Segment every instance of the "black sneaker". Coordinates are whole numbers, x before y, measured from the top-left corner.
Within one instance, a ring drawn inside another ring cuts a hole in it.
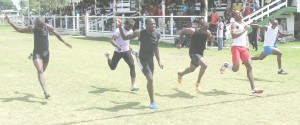
[[[279,71],[278,70],[278,74],[280,74],[284,75],[289,74],[282,69]]]
[[[44,93],[45,97],[45,99],[46,99],[50,98],[50,94],[46,93]]]
[[[33,56],[33,53],[30,53],[30,55],[28,57],[29,60],[31,60]]]

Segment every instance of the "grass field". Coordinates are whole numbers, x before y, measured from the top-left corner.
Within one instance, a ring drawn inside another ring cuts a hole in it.
[[[90,38],[67,36],[63,36],[65,40],[73,45],[73,49],[68,48],[53,36],[50,37],[50,62],[45,74],[46,84],[51,95],[50,100],[45,100],[43,93],[38,81],[36,71],[31,60],[26,59],[33,49],[33,35],[16,33],[12,28],[1,26],[0,32],[0,125],[26,124],[31,125],[64,124],[111,124],[115,125],[132,124],[140,125],[145,124],[180,125],[193,124],[197,125],[204,124],[222,124],[227,125],[231,124],[244,125],[300,125],[300,115],[300,42],[280,43],[279,47],[283,53],[283,68],[290,74],[286,75],[278,75],[276,57],[271,55],[262,61],[253,61],[253,70],[256,86],[266,91],[260,95],[252,95],[244,66],[236,74],[227,70],[222,76],[219,72],[219,68],[224,61],[231,61],[231,55],[228,47],[223,51],[218,51],[214,48],[208,48],[205,52],[205,58],[208,63],[208,67],[202,81],[204,91],[199,93],[195,91],[194,85],[197,79],[199,68],[194,72],[184,76],[182,85],[177,83],[177,72],[182,70],[189,66],[190,61],[187,48],[177,49],[171,45],[165,44],[160,45],[161,58],[165,66],[164,70],[159,69],[156,60],[154,77],[155,93],[155,100],[159,109],[155,110],[149,110],[149,99],[146,87],[146,80],[141,71],[136,66],[137,80],[140,90],[136,92],[130,92],[130,82],[129,69],[126,63],[121,60],[116,70],[111,72],[103,55],[105,51],[113,51],[113,47],[110,43],[108,38]],[[262,48],[260,43],[259,53],[251,50],[252,55],[260,54]],[[132,48],[139,49],[135,40],[132,44]]]

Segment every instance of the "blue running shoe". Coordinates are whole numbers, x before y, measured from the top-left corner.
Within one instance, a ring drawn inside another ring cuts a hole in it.
[[[157,109],[157,106],[155,102],[152,102],[150,105],[150,109]]]

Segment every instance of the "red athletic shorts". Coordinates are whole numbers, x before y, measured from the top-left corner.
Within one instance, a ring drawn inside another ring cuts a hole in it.
[[[249,52],[248,48],[247,48],[243,46],[232,46],[231,48],[232,58],[232,62],[239,62],[241,59],[243,63],[244,62],[252,58],[251,57],[251,56]]]

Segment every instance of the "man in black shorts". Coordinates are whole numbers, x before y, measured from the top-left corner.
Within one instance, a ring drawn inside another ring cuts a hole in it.
[[[214,38],[211,33],[208,29],[208,24],[202,21],[197,22],[199,23],[199,28],[186,28],[181,31],[180,35],[179,42],[177,45],[178,48],[181,48],[182,38],[183,35],[190,35],[192,36],[191,40],[191,44],[189,50],[189,55],[191,59],[191,61],[190,66],[183,71],[182,72],[178,72],[178,82],[181,83],[182,81],[182,77],[187,74],[193,72],[199,65],[201,66],[197,81],[195,85],[196,87],[196,91],[201,91],[200,82],[203,75],[204,74],[207,67],[207,64],[204,59],[203,56],[204,49],[205,49],[208,38],[211,38],[211,40],[214,40]]]
[[[51,25],[46,24],[44,19],[40,17],[36,18],[34,26],[29,26],[24,28],[20,28],[11,23],[9,18],[6,16],[5,18],[10,25],[17,31],[21,33],[26,33],[33,32],[34,36],[34,41],[33,60],[34,66],[36,67],[38,74],[38,78],[41,86],[44,92],[45,97],[47,100],[50,96],[50,95],[47,90],[45,85],[45,81],[43,72],[46,70],[49,60],[49,54],[50,56],[49,50],[49,46],[48,33],[51,32],[62,42],[67,46],[71,48],[73,47],[68,43],[64,41],[61,37],[54,29]]]
[[[121,35],[124,40],[131,39],[136,38],[134,37],[139,37],[140,44],[140,48],[139,57],[141,62],[142,68],[143,66],[142,71],[145,76],[147,80],[147,88],[150,99],[150,109],[157,109],[157,105],[154,101],[153,92],[153,77],[154,69],[153,56],[155,55],[156,58],[161,69],[163,69],[163,65],[160,60],[160,58],[158,44],[160,37],[160,33],[156,31],[155,30],[156,24],[154,19],[152,18],[147,18],[146,21],[146,29],[140,31],[138,30],[135,31],[131,34],[125,35],[121,30],[120,33]],[[122,24],[120,19],[118,19],[117,22],[118,27],[121,27],[121,23]]]

